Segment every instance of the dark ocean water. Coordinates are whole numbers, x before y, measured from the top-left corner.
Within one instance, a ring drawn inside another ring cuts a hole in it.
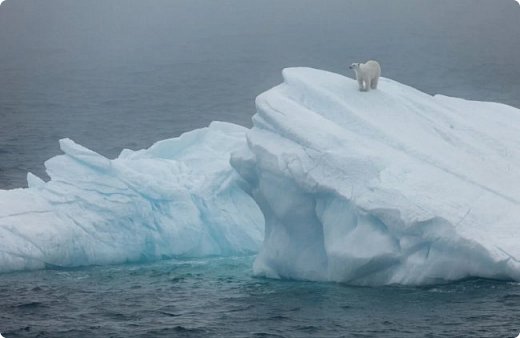
[[[178,337],[340,337],[516,337],[519,331],[520,285],[516,283],[479,280],[470,280],[447,285],[417,288],[399,287],[364,288],[337,284],[271,280],[251,277],[252,257],[187,260],[170,260],[146,264],[93,267],[74,270],[29,272],[6,274],[0,278],[0,291],[2,298],[0,309],[0,324],[6,337]]]
[[[249,126],[256,95],[281,82],[280,69],[290,66],[310,66],[350,75],[347,64],[372,58],[381,61],[384,75],[432,94],[439,93],[472,99],[496,101],[520,107],[520,7],[512,0],[444,0],[428,1],[406,0],[330,0],[322,2],[307,0],[177,0],[83,0],[6,0],[0,7],[0,189],[26,186],[25,177],[28,170],[45,177],[43,161],[59,153],[58,139],[66,137],[112,158],[124,148],[139,149],[219,119]],[[517,283],[471,280],[448,285],[418,288],[391,287],[377,288],[357,288],[343,285],[259,279],[251,276],[252,257],[164,261],[144,264],[0,274],[0,331],[7,337],[50,337],[259,336],[323,337],[328,336],[391,337],[515,337],[520,331],[520,287]]]

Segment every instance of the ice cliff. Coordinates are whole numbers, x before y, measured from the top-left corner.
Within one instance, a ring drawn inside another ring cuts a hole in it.
[[[249,185],[249,190],[265,216],[265,236],[263,246],[254,264],[254,272],[261,276],[322,281],[336,281],[362,285],[407,284],[428,284],[477,277],[520,280],[520,110],[496,103],[468,101],[439,95],[431,96],[392,80],[381,78],[379,89],[365,93],[359,92],[355,81],[340,75],[308,68],[290,68],[283,71],[284,83],[258,96],[253,128],[247,132],[247,145],[232,154],[231,163]]]
[[[192,131],[178,138],[161,141],[145,150],[137,151],[124,150],[118,158],[110,160],[67,139],[60,140],[60,146],[64,154],[48,160],[45,165],[51,180],[46,182],[28,173],[28,189],[0,190],[0,272],[58,266],[63,267],[97,264],[107,264],[185,256],[233,255],[257,252],[263,237],[263,218],[254,201],[241,188],[242,181],[229,164],[229,152],[245,144],[245,128],[233,124],[214,122],[209,127]]]

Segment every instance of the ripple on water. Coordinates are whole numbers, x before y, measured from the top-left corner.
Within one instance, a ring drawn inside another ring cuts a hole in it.
[[[250,268],[254,257],[245,257],[238,259],[206,259],[188,261],[176,260],[106,267],[94,267],[64,271],[48,270],[0,275],[0,287],[3,305],[0,309],[0,331],[8,337],[32,337],[109,336],[116,337],[139,336],[147,337],[254,336],[258,337],[383,336],[387,337],[450,336],[515,336],[518,332],[516,313],[520,313],[520,285],[516,283],[481,280],[472,280],[423,288],[397,287],[372,288],[354,287],[333,283],[316,283],[272,280],[253,277]]]

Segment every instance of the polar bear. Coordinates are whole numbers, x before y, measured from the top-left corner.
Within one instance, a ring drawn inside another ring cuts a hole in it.
[[[360,91],[367,91],[370,89],[377,89],[378,80],[381,74],[381,68],[378,62],[373,60],[371,60],[364,63],[354,63],[348,68],[354,70],[356,74],[356,78],[358,82]]]

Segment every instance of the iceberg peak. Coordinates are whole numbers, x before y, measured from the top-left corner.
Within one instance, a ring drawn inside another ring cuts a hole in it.
[[[261,208],[266,221],[264,245],[255,263],[255,274],[283,278],[337,281],[363,285],[400,284],[426,284],[472,277],[520,279],[520,251],[516,242],[520,235],[520,111],[515,108],[493,103],[470,101],[438,95],[432,96],[387,78],[381,78],[377,90],[359,93],[356,81],[341,75],[309,68],[288,68],[283,70],[284,83],[258,96],[253,128],[247,132],[248,147],[233,155],[231,163],[249,184],[248,190]]]

